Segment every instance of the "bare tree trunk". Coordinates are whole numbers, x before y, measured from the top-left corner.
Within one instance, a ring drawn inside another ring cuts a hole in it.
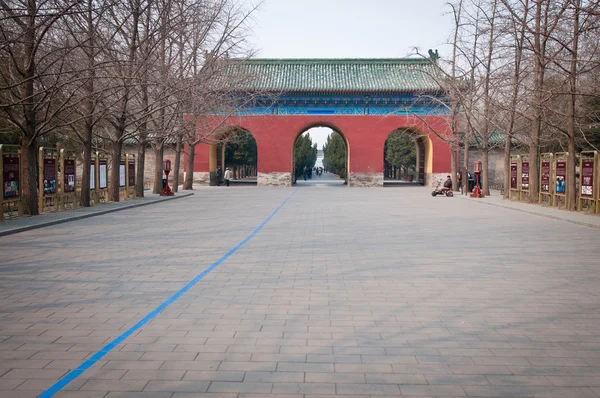
[[[137,197],[144,198],[144,188],[145,180],[144,182],[145,170],[145,165],[146,145],[145,141],[141,141],[138,145],[137,156],[137,165],[135,185],[135,192]]]
[[[489,188],[489,176],[487,172],[488,168],[489,160],[489,151],[486,145],[484,148],[482,148],[482,181],[481,181],[483,193],[486,195],[490,195]]]
[[[178,192],[179,180],[179,175],[181,167],[182,142],[182,138],[179,133],[176,138],[176,153],[174,171],[173,180],[173,184],[172,182],[174,192]]]
[[[509,120],[506,132],[504,152],[504,199],[510,199],[510,186],[511,180],[510,171],[511,163],[510,159],[512,142],[512,135],[515,123],[520,84],[521,82],[521,64],[525,40],[525,36],[527,25],[527,21],[529,6],[529,0],[525,0],[524,7],[525,13],[522,18],[518,37],[516,38],[515,57],[515,66],[513,76],[513,88],[509,111]]]
[[[488,168],[489,162],[489,141],[491,118],[490,108],[491,104],[490,86],[492,74],[492,60],[494,53],[495,33],[495,25],[497,9],[497,0],[493,1],[492,15],[489,21],[489,36],[485,70],[484,95],[484,126],[482,138],[482,188],[484,195],[489,195],[489,172]]]
[[[503,199],[509,199],[510,195],[510,170],[511,142],[511,138],[510,129],[507,129],[506,138],[505,136],[506,141],[504,147],[504,160],[503,158],[504,165],[503,188],[504,189],[503,194]]]
[[[457,159],[456,155],[456,151],[452,150],[451,157],[451,176],[453,176],[452,180],[453,182],[453,189],[454,191],[458,190],[457,173],[456,161]]]
[[[542,4],[545,0],[536,0],[535,30],[534,37],[534,47],[535,51],[534,62],[534,81],[533,112],[532,129],[529,144],[529,202],[537,202],[539,194],[539,173],[538,169],[539,141],[543,112],[543,91],[545,64],[544,60],[545,56],[545,49],[542,44]]]
[[[96,75],[96,30],[94,26],[94,4],[93,0],[87,0],[86,9],[87,42],[84,50],[87,56],[87,81],[84,87],[86,96],[84,101],[85,117],[85,133],[82,142],[84,148],[83,157],[83,165],[80,202],[82,207],[90,207],[91,196],[90,187],[91,183],[90,179],[95,177],[90,175],[91,155],[93,150],[92,145],[94,124],[95,102],[94,95]]]
[[[111,170],[110,177],[108,187],[109,199],[110,201],[119,202],[120,200],[120,173],[120,163],[122,151],[122,141],[117,141],[113,143],[111,154],[111,160],[110,158]]]
[[[186,173],[183,188],[185,190],[193,190],[193,177],[194,163],[195,149],[195,145],[193,146],[188,143],[187,150],[187,156],[185,157],[186,161]]]
[[[468,171],[469,165],[469,146],[470,134],[469,129],[466,129],[464,146],[463,161],[463,169],[461,174],[462,180],[463,195],[468,195],[469,193]]]
[[[82,177],[81,196],[80,194],[81,205],[84,207],[90,207],[91,194],[90,191],[90,181],[93,177],[90,173],[91,158],[92,152],[92,144],[91,140],[84,143],[83,160]],[[91,130],[91,125],[86,127]]]
[[[577,96],[578,60],[578,48],[580,32],[580,22],[581,0],[573,0],[573,4],[575,8],[573,22],[573,40],[571,48],[571,54],[572,56],[570,64],[569,83],[570,93],[568,106],[567,121],[568,151],[569,154],[567,164],[567,210],[576,210],[576,200],[577,196],[576,179],[575,153],[576,149],[575,140],[576,94]]]
[[[160,194],[162,191],[163,164],[164,144],[161,142],[158,147],[154,147],[155,159],[155,168],[154,185],[153,194]]]
[[[24,137],[20,140],[22,155],[22,178],[21,180],[23,185],[22,190],[26,213],[30,215],[39,215],[38,202],[38,169],[37,165],[38,149],[37,140],[30,141],[30,139]]]
[[[451,172],[452,186],[454,191],[458,190],[457,172],[456,167],[457,157],[457,149],[459,146],[458,133],[459,135],[458,126],[459,128],[457,117],[459,108],[455,98],[452,105],[451,126],[453,136],[452,138],[453,142],[451,146]],[[457,72],[457,60],[459,31],[461,26],[461,19],[463,3],[462,0],[458,0],[458,11],[455,10],[453,5],[454,13],[454,33],[452,46],[453,46],[451,66],[451,77],[453,84],[456,80]],[[465,141],[465,147],[469,144]]]
[[[37,188],[38,183],[37,174],[37,121],[34,103],[36,62],[35,64],[36,24],[37,6],[35,0],[29,0],[27,9],[28,13],[24,35],[24,40],[25,44],[23,60],[24,72],[22,77],[24,82],[21,89],[23,101],[23,114],[25,121],[25,131],[21,141],[21,150],[24,155],[22,160],[23,178],[23,196],[25,197],[26,211],[30,215],[39,215]]]

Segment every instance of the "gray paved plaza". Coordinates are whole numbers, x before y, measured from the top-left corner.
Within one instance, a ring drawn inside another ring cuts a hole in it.
[[[427,188],[285,188],[225,187],[196,190],[194,196],[0,237],[0,397],[33,397],[54,391],[56,397],[182,397],[293,398],[392,396],[441,397],[600,397],[600,230],[457,198],[431,197]],[[228,253],[228,257],[177,298],[170,297]],[[104,348],[143,319],[149,320],[107,353]],[[292,193],[296,192],[255,235],[250,236]],[[65,377],[73,380],[61,389],[52,386]],[[172,302],[162,312],[151,313],[167,300]],[[231,253],[248,236],[252,238]]]

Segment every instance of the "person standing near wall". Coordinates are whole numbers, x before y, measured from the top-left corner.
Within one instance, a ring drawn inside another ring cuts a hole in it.
[[[232,173],[229,167],[227,167],[224,176],[224,181],[226,186],[228,186],[230,185],[229,182],[232,177]]]
[[[217,166],[216,174],[217,178],[217,186],[220,186],[222,182],[222,180],[223,174],[221,169],[220,166]]]

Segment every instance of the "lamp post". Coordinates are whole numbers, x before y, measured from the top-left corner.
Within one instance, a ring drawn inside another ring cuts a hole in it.
[[[476,198],[482,198],[485,196],[481,190],[479,186],[480,176],[482,168],[482,162],[477,160],[474,164],[474,171],[476,179],[476,184],[473,193],[469,196]]]
[[[163,163],[163,169],[166,176],[166,182],[162,192],[161,191],[160,196],[173,196],[174,194],[172,190],[170,188],[168,184],[168,180],[169,174],[171,170],[171,161],[166,159]]]

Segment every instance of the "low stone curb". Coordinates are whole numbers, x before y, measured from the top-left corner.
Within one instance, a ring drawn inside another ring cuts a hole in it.
[[[139,201],[139,203],[132,203],[125,206],[102,209],[101,210],[80,214],[74,214],[71,216],[59,219],[49,220],[42,220],[38,223],[30,225],[20,226],[16,226],[13,228],[5,230],[0,230],[0,237],[14,234],[31,230],[64,223],[102,215],[109,213],[130,209],[177,199],[188,197],[195,194],[192,192],[187,192],[168,197],[164,197],[157,200]],[[101,206],[111,206],[109,204]]]
[[[600,229],[600,225],[583,221],[575,220],[568,218],[555,215],[547,214],[539,212],[533,210],[529,210],[511,206],[498,203],[491,203],[484,200],[480,200],[462,196],[462,194],[459,198],[483,204],[517,211],[529,214],[543,217],[560,221],[568,222],[574,224],[588,227],[596,229]]]

